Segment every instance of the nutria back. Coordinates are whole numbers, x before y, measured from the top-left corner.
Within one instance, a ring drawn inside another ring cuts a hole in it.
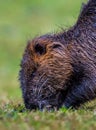
[[[31,109],[39,109],[41,110],[45,108],[48,110],[56,108],[58,109],[63,106],[67,107],[67,108],[71,107],[76,108],[87,101],[89,101],[92,99],[96,98],[96,0],[89,0],[87,4],[84,6],[78,19],[75,25],[67,31],[58,33],[56,34],[50,34],[41,36],[33,39],[34,40],[29,41],[25,49],[21,63],[20,78],[20,82],[24,101],[26,108]]]

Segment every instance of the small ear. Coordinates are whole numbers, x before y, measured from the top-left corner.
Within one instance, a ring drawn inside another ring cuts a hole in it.
[[[52,46],[53,49],[58,48],[62,48],[62,44],[58,42],[54,42]]]
[[[46,53],[46,49],[45,46],[39,43],[37,43],[34,48],[35,52],[39,54],[40,55],[42,55]]]

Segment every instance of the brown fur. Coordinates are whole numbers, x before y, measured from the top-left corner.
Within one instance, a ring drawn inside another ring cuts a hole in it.
[[[96,1],[94,0],[89,0],[88,4],[84,6],[76,24],[70,29],[67,31],[61,33],[55,34],[51,34],[38,37],[29,42],[26,47],[22,60],[21,64],[20,77],[21,87],[25,104],[26,108],[30,109],[34,109],[38,108],[42,110],[44,108],[50,109],[56,107],[57,109],[61,107],[61,106],[70,107],[77,107],[81,104],[85,102],[95,98],[96,96]]]

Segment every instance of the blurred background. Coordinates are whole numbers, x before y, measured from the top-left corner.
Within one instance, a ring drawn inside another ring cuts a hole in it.
[[[23,99],[20,97],[22,97],[19,83],[18,79],[18,75],[20,68],[21,67],[19,67],[23,52],[26,45],[27,41],[37,35],[40,35],[51,32],[56,32],[61,31],[61,28],[67,29],[67,28],[72,26],[76,21],[79,14],[82,3],[85,0],[0,0],[0,100],[3,101],[7,102],[10,100],[14,100],[14,99],[19,101]]]

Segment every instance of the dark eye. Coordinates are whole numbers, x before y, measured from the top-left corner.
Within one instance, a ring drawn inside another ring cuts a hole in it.
[[[45,54],[46,52],[45,47],[42,45],[38,43],[39,44],[36,44],[35,48],[35,52],[41,55]]]
[[[54,44],[52,48],[55,49],[56,48],[60,48],[62,46],[58,44]]]

